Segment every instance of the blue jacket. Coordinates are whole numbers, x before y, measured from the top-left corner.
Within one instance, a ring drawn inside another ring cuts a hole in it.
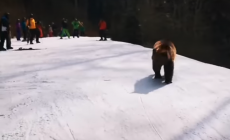
[[[21,25],[22,30],[26,30],[27,26],[26,28],[26,22],[23,21],[22,20]]]

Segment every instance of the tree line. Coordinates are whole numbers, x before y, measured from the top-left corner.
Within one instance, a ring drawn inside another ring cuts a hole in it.
[[[179,53],[196,59],[224,66],[230,67],[229,62],[225,62],[225,60],[229,59],[230,53],[230,1],[228,0],[38,0],[18,0],[17,2],[14,0],[2,0],[0,8],[1,13],[9,8],[12,16],[21,13],[21,15],[29,15],[32,11],[37,19],[43,19],[44,22],[59,22],[63,17],[71,19],[75,17],[82,19],[87,24],[93,27],[87,30],[94,30],[96,33],[98,29],[98,22],[101,17],[105,18],[109,27],[108,33],[113,40],[125,41],[128,42],[143,45],[150,48],[154,42],[162,38],[167,38],[173,41],[177,45]],[[21,9],[15,9],[21,6]]]
[[[151,48],[154,42],[162,38],[166,38],[172,40],[177,44],[179,53],[199,60],[223,66],[230,67],[229,59],[230,57],[230,0],[95,0],[102,4],[104,13],[103,14],[110,23],[110,34],[113,39],[133,43],[140,44]]]

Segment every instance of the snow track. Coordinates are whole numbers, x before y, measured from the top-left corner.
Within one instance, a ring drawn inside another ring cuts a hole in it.
[[[153,75],[151,67],[151,50],[140,46],[126,43],[112,41],[102,42],[96,41],[96,38],[83,37],[79,39],[70,39],[46,38],[41,40],[42,43],[33,45],[34,48],[41,50],[27,51],[14,51],[0,52],[0,135],[2,140],[230,140],[230,70],[196,61],[179,55],[176,60],[174,83],[169,85],[165,85],[161,83],[162,81],[152,79]],[[14,48],[27,47],[26,43],[18,42],[14,40],[12,43]]]

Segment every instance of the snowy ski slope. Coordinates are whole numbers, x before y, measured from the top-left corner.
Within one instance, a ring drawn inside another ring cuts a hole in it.
[[[0,52],[0,139],[3,140],[230,140],[230,70],[228,69],[207,64],[178,55],[176,61],[175,70],[174,83],[169,85],[165,85],[158,81],[152,79],[153,73],[151,66],[151,50],[140,46],[126,43],[111,41],[103,42],[95,41],[100,38],[83,37],[79,39],[69,39],[49,38],[41,39],[42,43],[33,45],[33,47],[41,50],[27,51],[14,51]],[[21,47],[27,47],[31,46],[24,43],[13,40],[12,45],[15,49]]]

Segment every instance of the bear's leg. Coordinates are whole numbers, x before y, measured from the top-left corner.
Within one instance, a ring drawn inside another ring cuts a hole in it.
[[[165,79],[165,83],[168,84],[172,83],[172,81],[174,70],[174,62],[173,61],[169,61],[164,65]]]
[[[152,64],[153,70],[155,73],[155,79],[161,79],[162,77],[160,73],[160,72],[162,65],[160,65],[156,63],[155,64],[152,60]]]

